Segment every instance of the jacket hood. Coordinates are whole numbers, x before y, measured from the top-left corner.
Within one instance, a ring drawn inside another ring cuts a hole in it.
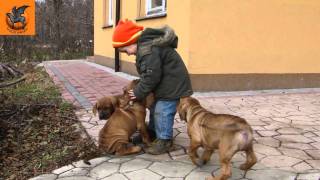
[[[148,42],[149,44],[151,41],[153,46],[157,46],[164,47],[169,46],[173,48],[177,48],[178,42],[178,38],[175,33],[173,29],[166,25],[166,26],[159,28],[146,28],[142,33],[138,41],[138,43],[143,43]]]

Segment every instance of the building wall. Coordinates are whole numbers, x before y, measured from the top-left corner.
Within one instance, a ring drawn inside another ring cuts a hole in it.
[[[177,50],[187,65],[189,58],[189,52],[190,38],[189,34],[190,24],[190,0],[186,0],[182,3],[179,1],[173,1],[167,0],[167,15],[166,17],[151,19],[141,20],[136,23],[145,27],[160,27],[166,24],[170,26],[175,30],[179,37],[179,46]],[[94,54],[100,56],[109,57],[114,58],[114,50],[111,44],[112,40],[112,35],[114,28],[111,27],[102,29],[103,23],[103,0],[95,0],[94,22],[95,28],[94,34],[95,38],[94,45]],[[122,0],[121,3],[121,19],[129,19],[134,21],[138,18],[139,14],[138,6],[139,0],[131,0],[126,1]],[[129,57],[124,54],[120,54],[120,58],[122,61],[134,63],[135,57]]]
[[[278,73],[282,74],[289,73],[320,73],[320,25],[319,21],[320,17],[320,0],[249,0],[198,0],[192,1],[191,12],[191,21],[190,60],[188,68],[191,74],[239,74],[256,73],[263,74]]]
[[[320,87],[320,53],[319,49],[320,35],[320,0],[206,0],[167,0],[167,16],[162,18],[142,20],[137,23],[146,27],[157,27],[167,24],[174,28],[179,37],[178,51],[182,57],[189,71],[194,90],[199,91],[215,90],[220,91],[266,89],[289,88],[305,88]],[[94,53],[98,63],[113,67],[114,50],[111,45],[113,28],[103,28],[103,0],[95,0],[95,30]],[[121,19],[127,19],[136,20],[139,16],[138,0],[121,0]],[[131,57],[121,54],[121,71],[136,74],[134,63],[135,57]]]

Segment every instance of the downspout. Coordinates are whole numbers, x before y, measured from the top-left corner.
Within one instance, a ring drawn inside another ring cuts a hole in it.
[[[120,70],[120,56],[118,48],[115,48],[115,72],[119,72]],[[116,15],[115,24],[117,25],[120,19],[120,12],[121,8],[119,7],[121,7],[120,0],[116,0]]]

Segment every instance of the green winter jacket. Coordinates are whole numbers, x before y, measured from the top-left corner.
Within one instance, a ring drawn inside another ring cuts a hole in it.
[[[155,95],[156,100],[176,100],[182,97],[193,95],[193,92],[188,72],[186,67],[180,56],[176,51],[175,48],[177,48],[178,38],[170,27],[166,26],[159,29],[146,28],[142,33],[137,43],[136,66],[138,72],[140,76],[140,81],[134,90],[134,93],[138,100],[142,100],[152,91]]]

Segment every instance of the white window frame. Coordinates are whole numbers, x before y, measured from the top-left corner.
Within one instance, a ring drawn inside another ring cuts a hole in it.
[[[107,0],[109,1],[109,5],[108,8],[109,6],[108,15],[108,25],[113,25],[113,0]]]
[[[146,0],[146,16],[148,16],[161,15],[166,14],[166,0],[162,0],[162,6],[157,6],[159,7],[152,8],[152,0]],[[157,10],[161,10],[160,12],[154,13],[155,11],[159,11]]]

